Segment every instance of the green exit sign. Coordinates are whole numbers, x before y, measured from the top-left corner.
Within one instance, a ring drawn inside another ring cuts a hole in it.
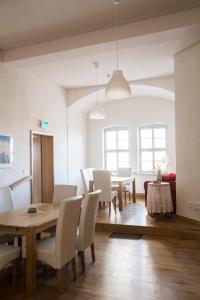
[[[44,120],[40,121],[40,127],[46,129],[49,127],[49,122],[46,120],[42,121]]]

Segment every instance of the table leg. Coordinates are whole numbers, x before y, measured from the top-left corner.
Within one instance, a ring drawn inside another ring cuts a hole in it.
[[[119,207],[119,211],[122,211],[123,209],[123,186],[121,182],[119,182],[118,193]]]
[[[26,292],[28,296],[31,296],[35,290],[36,288],[36,235],[34,229],[35,228],[28,228],[26,232]]]
[[[135,191],[136,193],[135,186],[135,180],[136,179],[132,180],[132,199],[133,203],[136,202],[136,198]]]

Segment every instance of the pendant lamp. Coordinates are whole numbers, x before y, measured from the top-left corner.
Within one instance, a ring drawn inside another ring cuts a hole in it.
[[[115,26],[116,46],[116,70],[114,70],[111,78],[106,87],[105,92],[106,96],[111,99],[120,99],[129,97],[131,94],[131,90],[128,82],[125,78],[123,74],[122,70],[119,70],[118,65],[118,41],[117,37],[118,21],[118,9],[120,2],[121,1],[117,0],[113,2],[116,7],[115,16]]]
[[[94,65],[96,77],[96,103],[95,105],[89,114],[89,118],[95,120],[105,119],[106,117],[106,116],[103,106],[100,105],[99,101],[99,97],[97,87],[98,85],[97,70],[99,66],[99,63],[95,62]]]

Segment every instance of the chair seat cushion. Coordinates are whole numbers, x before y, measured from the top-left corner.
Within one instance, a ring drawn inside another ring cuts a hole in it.
[[[42,262],[48,264],[54,268],[56,268],[56,263],[55,246],[55,238],[53,237],[48,238],[42,239],[37,242],[37,259]]]
[[[19,247],[15,247],[8,245],[0,245],[0,269],[1,269],[17,258],[19,257],[20,253],[20,249]]]

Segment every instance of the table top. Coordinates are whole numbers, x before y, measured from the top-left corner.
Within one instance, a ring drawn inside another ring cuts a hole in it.
[[[2,226],[17,227],[22,228],[37,227],[48,223],[57,220],[59,212],[59,204],[39,203],[37,204],[33,204],[28,207],[36,207],[37,209],[37,213],[32,213],[34,214],[27,213],[27,208],[15,209],[11,211],[3,213],[0,213],[0,227]]]
[[[160,187],[165,186],[169,186],[170,185],[169,182],[163,182],[159,183],[149,182],[148,185],[153,186]]]
[[[134,177],[125,177],[113,176],[112,175],[111,180],[113,183],[130,181],[134,180]]]

